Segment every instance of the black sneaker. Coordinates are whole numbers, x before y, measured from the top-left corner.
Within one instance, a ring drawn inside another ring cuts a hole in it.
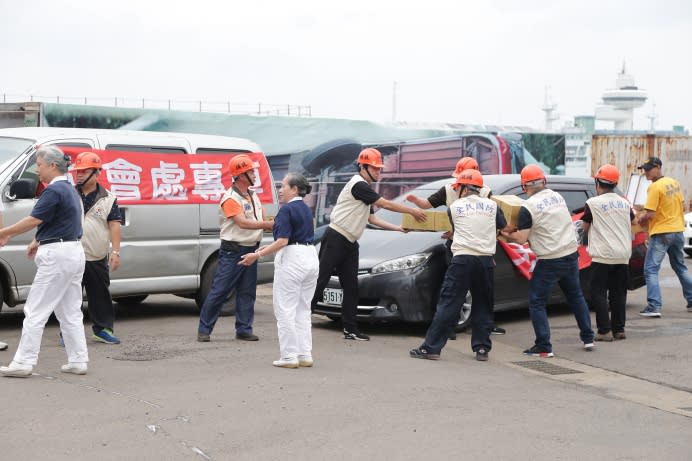
[[[488,350],[484,348],[482,348],[476,351],[476,357],[475,357],[477,361],[488,361]]]
[[[358,331],[350,331],[345,329],[343,330],[344,338],[349,340],[364,341],[369,341],[370,337]]]
[[[523,351],[523,354],[530,356],[544,358],[549,358],[554,357],[554,353],[551,351],[546,351],[540,348],[536,345],[535,345],[530,348],[526,350]]]
[[[429,353],[427,349],[420,347],[421,348],[412,349],[409,353],[410,357],[413,358],[432,360],[440,360],[440,354]]]
[[[497,326],[493,326],[493,327],[491,330],[491,334],[499,335],[503,335],[506,334],[506,330],[503,328]]]
[[[256,341],[260,340],[258,336],[252,333],[244,333],[242,334],[236,334],[236,338],[237,340],[248,341]]]
[[[448,337],[449,340],[456,340],[457,338],[457,333],[453,330],[451,331]]]

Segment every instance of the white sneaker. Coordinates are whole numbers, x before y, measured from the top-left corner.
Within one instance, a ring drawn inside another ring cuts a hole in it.
[[[80,375],[86,375],[88,368],[87,363],[81,362],[71,362],[61,366],[61,371],[65,373],[70,373]]]
[[[280,359],[272,362],[273,366],[277,367],[288,368],[298,368],[299,366],[299,362],[297,358],[282,358]]]
[[[302,355],[304,356],[298,356],[298,362],[300,367],[312,367],[314,363],[312,356]]]
[[[7,377],[28,377],[32,374],[33,366],[19,363],[12,360],[9,365],[0,367],[0,375]]]
[[[0,342],[0,351],[8,349],[8,344],[3,342]]]
[[[585,351],[589,351],[589,352],[594,350],[594,343],[584,343],[584,347],[583,345]]]

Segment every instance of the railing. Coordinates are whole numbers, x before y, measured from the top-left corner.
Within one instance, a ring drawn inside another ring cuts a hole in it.
[[[148,98],[69,96],[20,95],[3,93],[0,98],[1,103],[41,102],[63,104],[71,104],[116,107],[203,112],[288,116],[311,116],[311,105],[248,103],[243,103],[227,101],[187,100],[162,99]]]

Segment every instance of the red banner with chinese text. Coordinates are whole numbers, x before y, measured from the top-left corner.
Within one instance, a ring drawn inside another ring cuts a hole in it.
[[[117,197],[119,204],[144,204],[217,203],[233,182],[228,169],[229,160],[238,153],[192,154],[179,154],[140,152],[132,152],[89,149],[101,157],[103,170],[99,177],[99,183],[112,192]],[[263,153],[258,152],[246,154],[255,162],[256,181],[253,188],[257,193],[262,203],[273,203],[272,182],[268,163]],[[84,152],[85,148],[60,147],[73,161],[79,153]],[[76,183],[75,172],[71,170],[72,178]]]

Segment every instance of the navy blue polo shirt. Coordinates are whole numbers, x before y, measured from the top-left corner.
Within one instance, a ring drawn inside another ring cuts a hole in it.
[[[273,235],[275,240],[282,238],[288,238],[289,244],[298,243],[313,243],[314,237],[313,217],[310,208],[300,199],[295,199],[281,207],[275,218],[273,228]]]
[[[81,199],[72,185],[65,179],[58,179],[51,183],[42,193],[31,212],[31,216],[42,221],[38,226],[35,239],[39,241],[56,238],[73,239],[78,239],[82,237],[82,216]]]

